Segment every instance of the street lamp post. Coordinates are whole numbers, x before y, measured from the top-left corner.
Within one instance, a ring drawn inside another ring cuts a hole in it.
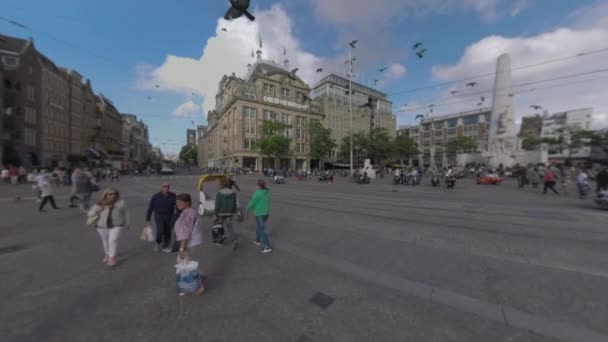
[[[350,147],[349,151],[350,157],[350,172],[351,178],[354,173],[353,160],[353,124],[352,101],[352,94],[353,96],[352,85],[353,65],[352,50],[355,48],[356,40],[354,40],[349,43],[350,47],[349,52],[349,71],[348,75],[349,79],[349,115],[350,137]]]

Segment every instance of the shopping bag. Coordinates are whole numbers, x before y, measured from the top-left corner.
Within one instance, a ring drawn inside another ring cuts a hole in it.
[[[151,242],[155,241],[155,239],[151,226],[147,225],[149,226],[144,227],[140,235],[140,239],[147,242]]]
[[[200,289],[201,285],[200,273],[198,269],[198,262],[186,259],[179,262],[175,265],[176,271],[176,285],[178,293],[193,293]]]

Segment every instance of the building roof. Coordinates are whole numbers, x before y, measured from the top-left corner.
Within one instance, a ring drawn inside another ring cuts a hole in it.
[[[422,120],[422,123],[427,123],[445,120],[453,119],[472,115],[477,115],[487,113],[491,113],[492,109],[490,108],[481,108],[479,109],[453,114],[444,115],[432,117],[427,118]]]
[[[352,82],[354,91],[359,92],[375,97],[384,101],[391,102],[389,101],[386,93],[377,90],[364,85],[357,82]],[[331,84],[345,87],[349,84],[349,79],[335,74],[330,74],[319,81],[312,89],[316,89],[321,87],[326,84]]]
[[[23,53],[29,44],[30,45],[32,42],[32,40],[27,40],[0,34],[0,50],[2,50],[19,54]]]

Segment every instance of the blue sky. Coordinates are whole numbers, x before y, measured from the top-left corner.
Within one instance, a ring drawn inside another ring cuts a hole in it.
[[[213,87],[222,75],[233,71],[241,75],[259,33],[263,37],[265,58],[281,58],[282,47],[288,47],[290,60],[302,69],[302,76],[312,85],[318,76],[311,70],[320,65],[337,72],[345,52],[345,43],[351,39],[359,39],[357,72],[359,82],[370,84],[376,78],[381,79],[379,88],[389,94],[491,71],[495,57],[504,52],[511,52],[515,66],[601,48],[601,34],[608,31],[608,8],[602,1],[540,0],[377,0],[293,0],[287,1],[251,0],[258,19],[254,24],[240,20],[230,23],[219,20],[228,7],[228,0],[205,1],[183,0],[172,3],[156,0],[146,2],[109,0],[104,2],[65,0],[3,0],[2,16],[19,22],[30,28],[24,30],[0,20],[0,32],[19,37],[33,37],[37,48],[61,66],[74,68],[93,82],[94,90],[111,98],[122,112],[135,114],[149,124],[153,143],[161,145],[165,151],[174,152],[185,143],[185,129],[205,122],[204,110],[212,107]],[[608,104],[599,98],[608,97],[604,92],[585,99],[579,97],[559,102],[563,95],[546,92],[531,99],[522,98],[520,116],[525,114],[530,101],[542,99],[552,111],[573,107],[592,106],[599,110],[598,120],[603,124]],[[413,118],[420,110],[398,114],[399,107],[404,103],[424,105],[445,100],[446,86],[391,96],[400,124],[413,123]],[[601,65],[600,53],[595,60],[557,66],[543,73],[556,76],[595,64]],[[422,61],[412,55],[411,44],[422,40],[429,51]],[[514,75],[514,79],[523,81],[543,79],[542,74],[530,72],[525,75]],[[446,113],[475,107],[474,102],[440,109]],[[379,74],[377,67],[399,65],[391,69],[392,74]],[[555,33],[561,29],[571,30],[564,37]],[[491,80],[480,80],[481,86],[492,84]],[[228,28],[228,32],[219,31],[222,26]],[[467,49],[479,52],[466,54]]]

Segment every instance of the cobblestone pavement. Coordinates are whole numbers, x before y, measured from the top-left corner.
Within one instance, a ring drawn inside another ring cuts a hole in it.
[[[27,186],[0,186],[0,341],[15,341],[433,341],[608,341],[608,223],[608,211],[595,208],[591,200],[581,201],[573,196],[543,195],[532,189],[517,190],[511,182],[500,186],[480,186],[469,180],[459,180],[455,193],[423,184],[419,187],[393,186],[387,178],[368,185],[355,185],[340,177],[334,184],[288,179],[285,185],[271,185],[273,204],[268,229],[276,251],[263,256],[251,242],[255,221],[250,217],[235,227],[241,236],[241,248],[236,251],[209,243],[209,239],[192,254],[209,276],[206,285],[209,291],[202,296],[176,296],[173,254],[153,253],[151,245],[138,240],[149,196],[158,189],[160,177],[123,178],[117,185],[129,205],[133,224],[120,240],[120,265],[110,270],[101,263],[102,251],[96,232],[84,224],[85,218],[79,210],[67,208],[68,188],[57,189],[60,210],[37,214],[33,190]],[[174,191],[195,193],[196,177],[178,176],[170,178]],[[246,203],[254,190],[255,176],[240,177],[241,203]],[[205,221],[205,238],[209,237],[209,221]]]

